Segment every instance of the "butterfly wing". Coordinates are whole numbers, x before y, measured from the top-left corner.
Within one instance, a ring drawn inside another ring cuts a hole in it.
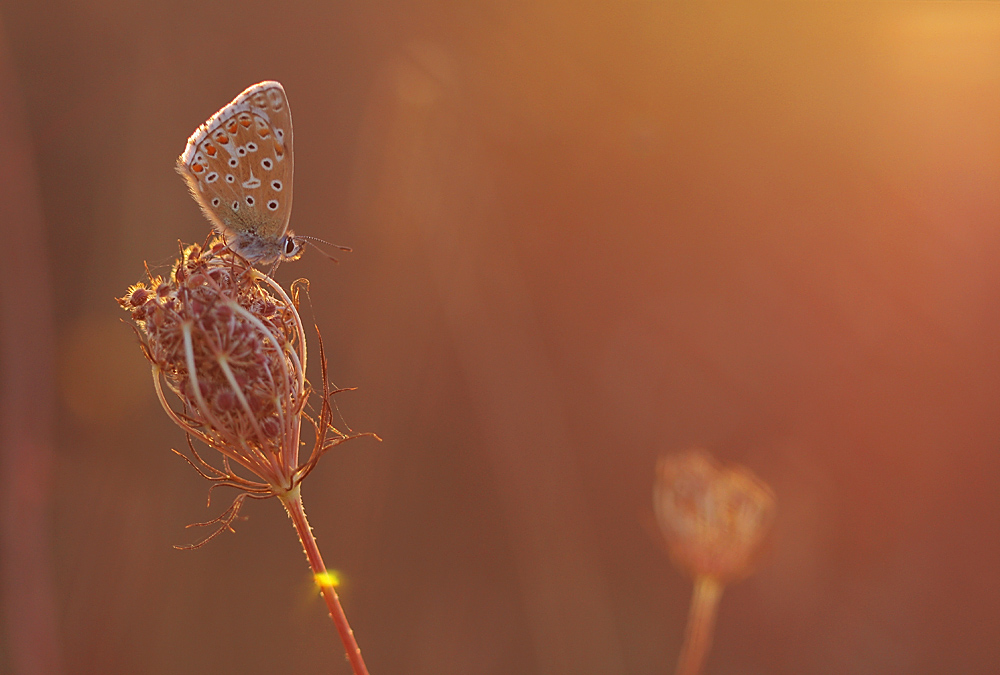
[[[189,139],[185,150],[178,160],[178,171],[187,181],[190,191],[217,232],[224,235],[237,252],[252,260],[276,259],[281,253],[284,236],[288,228],[292,201],[293,156],[291,115],[284,89],[279,82],[266,81],[251,86],[199,127]]]

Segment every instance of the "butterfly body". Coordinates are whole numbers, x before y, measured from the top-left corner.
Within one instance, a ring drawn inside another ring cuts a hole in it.
[[[282,84],[274,81],[264,81],[248,88],[199,127],[190,137],[184,152],[177,161],[177,170],[185,179],[193,196],[217,232],[222,235],[231,249],[253,263],[270,264],[298,258],[302,251],[302,242],[288,229],[292,200],[293,161],[291,115]]]

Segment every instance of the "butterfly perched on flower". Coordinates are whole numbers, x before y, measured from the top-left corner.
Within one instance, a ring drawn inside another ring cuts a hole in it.
[[[288,228],[292,203],[293,157],[291,114],[283,86],[275,81],[265,81],[252,85],[212,116],[191,135],[184,151],[177,161],[177,170],[185,179],[193,196],[210,222],[232,250],[250,262],[267,265],[301,257],[304,242]]]

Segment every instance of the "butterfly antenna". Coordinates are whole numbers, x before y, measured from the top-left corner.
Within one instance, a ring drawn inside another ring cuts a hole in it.
[[[302,240],[307,244],[314,248],[334,263],[339,263],[339,260],[328,252],[323,249],[314,242],[318,242],[338,249],[345,252],[353,252],[352,248],[345,246],[333,244],[324,240],[315,237],[299,235],[296,235],[296,239]]]

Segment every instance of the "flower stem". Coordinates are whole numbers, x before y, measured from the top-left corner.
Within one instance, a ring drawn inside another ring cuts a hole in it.
[[[354,675],[369,675],[361,652],[335,590],[336,583],[326,568],[314,536],[308,523],[301,499],[300,486],[296,486],[291,490],[279,496],[294,525],[313,573],[314,579],[326,602],[332,619],[343,643],[347,657],[352,667]]]
[[[675,675],[696,675],[700,673],[711,644],[717,607],[724,585],[713,577],[706,575],[698,575],[695,580],[689,616],[685,634],[685,638]]]

